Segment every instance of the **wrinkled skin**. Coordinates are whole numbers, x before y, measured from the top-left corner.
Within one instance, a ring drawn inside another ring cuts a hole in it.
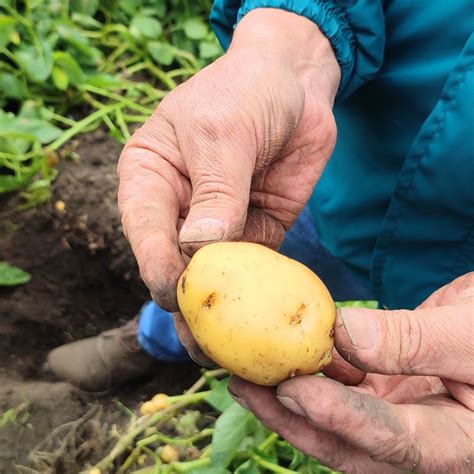
[[[436,292],[414,311],[386,311],[349,308],[339,312],[335,335],[337,351],[335,361],[327,370],[335,380],[312,376],[298,377],[285,382],[275,388],[262,387],[234,378],[229,388],[236,401],[254,412],[263,423],[280,434],[292,444],[337,470],[354,473],[388,473],[414,470],[421,473],[472,473],[474,458],[474,304],[474,272],[457,279]]]

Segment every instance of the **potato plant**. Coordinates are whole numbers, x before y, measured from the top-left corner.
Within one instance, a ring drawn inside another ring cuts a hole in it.
[[[74,136],[105,125],[116,139],[123,143],[130,137],[130,128],[144,121],[167,92],[221,54],[221,49],[206,20],[210,7],[209,1],[193,2],[182,0],[71,0],[22,1],[0,0],[0,194],[21,190],[25,208],[49,200],[49,188],[56,175],[57,156],[75,156],[66,146]]]

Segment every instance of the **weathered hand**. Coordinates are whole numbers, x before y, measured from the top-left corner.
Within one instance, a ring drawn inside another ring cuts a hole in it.
[[[135,133],[123,151],[119,165],[119,203],[125,232],[136,255],[143,278],[158,303],[169,310],[176,310],[176,283],[185,266],[184,254],[189,255],[206,243],[222,240],[252,240],[276,248],[306,203],[334,147],[336,131],[331,108],[339,78],[338,66],[328,41],[313,23],[302,17],[282,11],[265,9],[252,12],[245,17],[236,29],[232,46],[227,54],[170,93],[140,130]],[[285,28],[295,28],[289,38]]]
[[[329,42],[314,24],[305,18],[280,10],[263,9],[252,11],[238,24],[229,53],[169,94],[142,128],[134,134],[122,153],[118,170],[120,179],[119,202],[124,230],[137,259],[142,277],[156,302],[167,310],[177,311],[176,285],[188,259],[201,245],[220,240],[248,240],[276,248],[281,244],[286,229],[291,226],[307,202],[335,144],[336,132],[332,107],[340,76],[339,67]],[[181,315],[176,313],[175,322],[182,341],[195,359],[205,362]]]
[[[474,272],[453,281],[436,292],[414,311],[384,311],[349,308],[342,310],[338,316],[335,335],[337,351],[357,369],[346,363],[338,356],[333,367],[327,368],[333,378],[360,383],[351,387],[327,378],[311,376],[299,377],[285,382],[275,389],[257,386],[239,379],[232,380],[230,389],[238,401],[251,410],[269,427],[279,433],[291,443],[335,469],[353,473],[388,473],[414,470],[422,473],[472,472],[474,460],[474,306]]]

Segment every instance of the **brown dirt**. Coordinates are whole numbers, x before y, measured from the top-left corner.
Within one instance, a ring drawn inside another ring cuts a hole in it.
[[[29,405],[29,418],[23,423],[12,424],[0,429],[0,473],[20,472],[14,464],[34,465],[28,456],[32,448],[61,424],[79,419],[95,404],[100,405],[92,420],[84,420],[81,429],[75,428],[73,459],[64,456],[48,461],[52,466],[48,472],[75,472],[104,453],[107,443],[92,442],[97,424],[117,422],[117,411],[110,402],[117,398],[132,407],[156,392],[179,393],[191,384],[198,372],[194,365],[157,364],[156,378],[133,384],[98,399],[92,395],[82,393],[65,383],[58,383],[48,372],[44,362],[48,351],[57,346],[122,324],[135,315],[149,294],[139,278],[135,261],[122,232],[116,204],[116,163],[121,147],[100,130],[83,137],[77,145],[80,161],[63,161],[59,167],[59,176],[54,185],[52,201],[42,207],[21,213],[12,211],[16,198],[0,201],[0,258],[27,270],[34,277],[28,284],[12,289],[0,289],[0,414],[26,401]],[[54,204],[58,201],[65,202],[65,212],[58,211]],[[92,444],[94,449],[85,449]]]

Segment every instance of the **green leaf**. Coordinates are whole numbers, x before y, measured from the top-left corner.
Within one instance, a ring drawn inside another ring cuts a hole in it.
[[[95,74],[91,74],[87,76],[86,83],[96,87],[108,89],[110,90],[119,88],[123,84],[117,76],[112,75],[104,73],[99,73]]]
[[[238,405],[237,403],[233,403],[217,420],[215,425],[215,429],[212,440],[211,465],[218,467],[227,467],[230,463],[247,433],[248,424],[253,415],[249,412]]]
[[[10,113],[6,113],[0,110],[0,134],[4,135],[11,134],[23,134],[30,135],[37,138],[41,143],[46,144],[57,138],[63,133],[62,130],[43,119],[15,116]]]
[[[222,467],[216,466],[206,466],[206,467],[189,470],[190,474],[232,474],[229,470]]]
[[[147,45],[148,51],[154,60],[159,64],[167,66],[171,65],[175,57],[174,48],[169,44],[156,41],[150,41]]]
[[[0,50],[6,47],[10,41],[12,33],[14,32],[17,23],[16,19],[10,16],[0,15]]]
[[[15,75],[8,73],[0,72],[0,95],[4,94],[3,95],[8,98],[18,99],[22,99],[26,97],[28,93],[26,88],[24,82]]]
[[[223,51],[219,44],[215,42],[202,41],[199,45],[199,54],[200,58],[205,59],[212,59],[217,57],[221,55]]]
[[[94,16],[97,11],[99,7],[99,0],[72,0],[70,9],[74,12],[77,12],[81,14],[90,16]]]
[[[0,262],[0,286],[14,286],[23,284],[31,280],[31,275],[19,268],[11,265],[6,262]]]
[[[255,460],[251,459],[249,459],[242,464],[235,470],[235,474],[260,474],[260,471],[257,464]]]
[[[69,78],[67,72],[62,68],[58,66],[54,66],[52,72],[52,79],[54,84],[58,89],[62,91],[67,90],[69,83]]]
[[[32,46],[26,45],[22,45],[15,51],[15,58],[30,79],[35,82],[42,82],[50,76],[53,66],[53,62],[51,46],[45,42],[41,52],[39,52]]]
[[[291,447],[292,449],[292,458],[291,462],[289,466],[289,469],[296,469],[300,467],[302,463],[306,460],[306,456],[300,451],[293,447]]]
[[[209,394],[206,398],[206,401],[219,411],[223,412],[229,407],[233,404],[233,400],[228,391],[228,386],[230,377],[219,381],[214,379],[210,381],[211,390]]]
[[[30,172],[32,173],[25,174],[20,177],[9,175],[0,175],[0,193],[6,193],[19,190],[25,187],[25,186],[32,177],[35,172]],[[0,138],[0,146],[2,141]]]
[[[71,21],[56,21],[55,31],[63,41],[64,41],[72,47],[73,51],[71,51],[79,62],[94,66],[98,65],[103,56],[101,51],[90,43],[89,39],[80,31],[77,28]],[[78,55],[76,57],[76,51]]]
[[[97,30],[102,28],[103,24],[90,16],[85,14],[74,12],[71,16],[72,21],[82,27],[88,29],[93,29]]]
[[[75,85],[81,85],[84,81],[85,75],[76,59],[70,54],[62,51],[58,51],[53,54],[54,64],[59,67],[67,74],[68,81]]]
[[[202,39],[206,37],[208,32],[208,27],[206,23],[199,17],[191,18],[186,20],[183,24],[183,28],[185,33],[188,38],[196,40]]]
[[[162,32],[162,25],[160,21],[152,17],[144,16],[136,16],[132,21],[130,27],[130,32],[134,38],[139,39],[143,37],[150,39],[158,39]]]
[[[335,303],[336,307],[353,307],[364,308],[375,309],[379,308],[379,302],[374,300],[360,300],[358,301],[349,301],[337,302]]]

